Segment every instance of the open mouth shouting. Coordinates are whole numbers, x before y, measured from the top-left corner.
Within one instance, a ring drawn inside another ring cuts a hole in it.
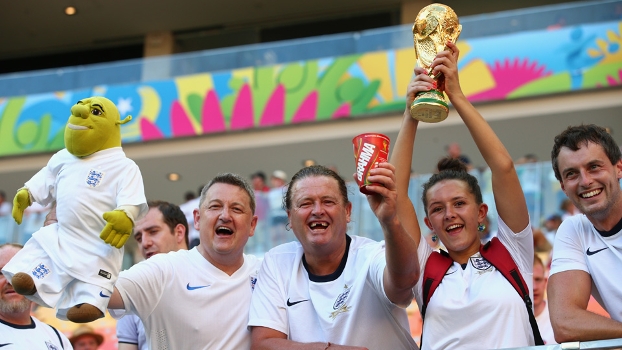
[[[233,230],[232,229],[225,226],[217,226],[215,232],[218,235],[223,235],[228,236],[233,234]]]
[[[310,229],[314,232],[322,232],[327,229],[328,225],[329,226],[328,222],[322,221],[314,221],[308,224],[308,225]]]

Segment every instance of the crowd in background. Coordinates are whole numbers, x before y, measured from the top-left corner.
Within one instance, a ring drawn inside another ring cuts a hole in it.
[[[515,160],[530,213],[534,232],[534,246],[537,252],[544,253],[548,257],[553,246],[555,232],[563,220],[579,212],[560,190],[546,193],[548,184],[543,183],[542,168],[550,169],[549,162],[539,162],[535,155],[528,154]],[[283,206],[284,189],[289,181],[286,173],[281,170],[275,170],[268,176],[260,170],[250,174],[249,179],[256,195],[256,213],[258,217],[257,234],[247,245],[248,252],[260,255],[277,245],[295,240],[293,233],[287,227],[287,215]],[[0,190],[0,225],[4,232],[0,233],[0,243],[7,243],[11,241],[7,227],[20,230],[18,243],[24,244],[33,232],[41,226],[49,209],[35,202],[24,212],[24,225],[17,227],[11,217],[12,204],[5,191]],[[201,184],[196,192],[190,190],[184,193],[183,198],[179,205],[189,224],[189,248],[195,247],[199,241],[199,233],[193,226],[193,210],[198,207],[202,186]],[[365,205],[361,205],[361,211],[350,229],[352,234],[358,234],[378,240],[383,239],[377,233],[377,223]],[[445,148],[447,156],[458,159],[466,164],[471,173],[485,181],[487,168],[475,168],[468,156],[463,154],[458,143],[450,143]],[[490,221],[485,231],[481,233],[483,243],[495,236],[496,223]],[[356,185],[349,177],[341,174],[349,185],[349,197],[365,198],[356,191]],[[413,174],[412,176],[415,187],[430,175]],[[555,204],[543,204],[544,198],[550,194],[555,195]],[[142,260],[137,253],[127,252],[133,256],[128,259],[129,264]],[[410,196],[415,204],[419,196],[417,192],[411,190]],[[356,211],[358,202],[356,198],[351,198]],[[433,247],[438,247],[439,242],[429,241]],[[332,170],[338,172],[336,166],[331,165]]]

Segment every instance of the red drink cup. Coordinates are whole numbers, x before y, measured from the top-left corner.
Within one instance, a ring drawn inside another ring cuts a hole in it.
[[[364,133],[353,138],[354,153],[356,168],[356,180],[359,186],[360,193],[369,194],[374,194],[367,190],[367,186],[381,185],[377,183],[372,183],[367,180],[368,176],[369,170],[377,167],[378,163],[387,162],[390,140],[386,135],[375,133]]]

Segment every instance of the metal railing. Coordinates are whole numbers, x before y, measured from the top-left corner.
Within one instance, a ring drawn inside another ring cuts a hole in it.
[[[516,350],[520,349],[529,350],[556,350],[585,349],[602,350],[611,349],[609,350],[618,349],[622,349],[622,338],[615,339],[601,340],[578,342],[570,342],[566,343],[549,345],[526,347],[507,349],[505,350]]]

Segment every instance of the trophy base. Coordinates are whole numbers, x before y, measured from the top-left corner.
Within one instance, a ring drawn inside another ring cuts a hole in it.
[[[410,115],[415,119],[423,122],[432,123],[440,122],[446,119],[449,113],[449,109],[442,92],[435,90],[429,90],[431,91],[424,92],[417,95],[410,108]]]

